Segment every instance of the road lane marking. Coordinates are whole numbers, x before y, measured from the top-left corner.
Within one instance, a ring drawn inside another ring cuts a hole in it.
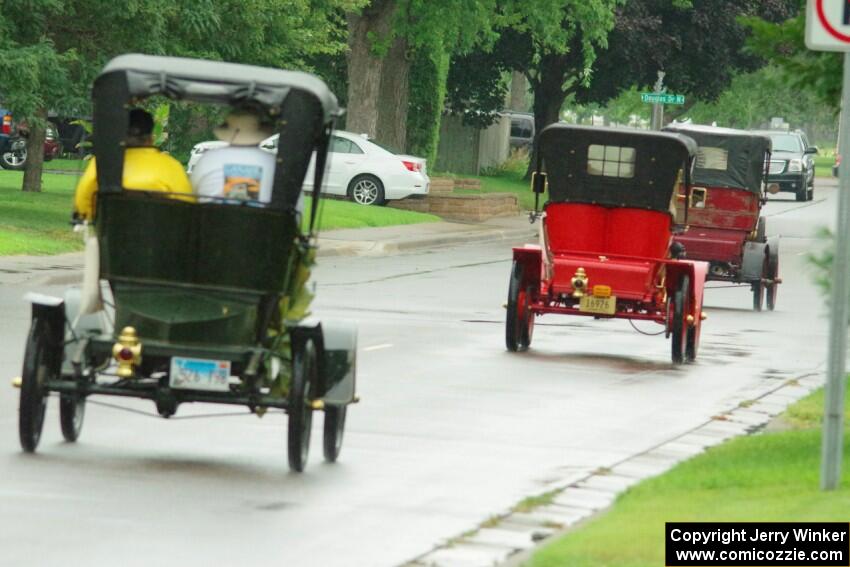
[[[382,344],[376,345],[365,347],[362,349],[364,352],[380,350],[382,349],[389,348],[393,347],[394,345],[390,343],[386,343]]]

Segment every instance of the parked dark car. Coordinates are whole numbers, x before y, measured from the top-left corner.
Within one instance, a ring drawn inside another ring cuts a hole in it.
[[[16,124],[10,111],[0,107],[0,116],[2,120],[0,124],[0,165],[3,169],[18,170],[24,169],[27,157],[26,140],[27,132],[26,123]],[[49,161],[59,156],[62,152],[62,148],[55,125],[50,123],[47,128],[44,146],[44,160]]]
[[[761,131],[755,133],[765,135],[771,138],[773,148],[766,182],[770,192],[789,192],[794,193],[797,201],[813,200],[814,190],[815,168],[814,155],[818,153],[818,148],[810,145],[804,133],[800,132],[772,131]]]

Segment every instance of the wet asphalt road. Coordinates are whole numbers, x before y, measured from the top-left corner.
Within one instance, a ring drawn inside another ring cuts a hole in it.
[[[551,316],[538,321],[531,352],[511,355],[504,350],[502,323],[511,252],[506,244],[477,244],[390,257],[324,259],[318,271],[317,316],[355,321],[360,327],[359,390],[363,402],[351,408],[341,462],[331,466],[321,462],[321,420],[316,418],[311,461],[304,475],[288,473],[285,452],[285,421],[282,415],[194,417],[233,409],[185,407],[170,421],[91,404],[79,444],[66,444],[60,438],[57,403],[52,399],[38,455],[22,455],[17,444],[17,395],[6,379],[19,374],[29,309],[20,298],[29,289],[60,294],[62,286],[0,286],[0,543],[0,565],[277,565],[339,567],[392,567],[411,559],[564,477],[606,466],[681,434],[747,399],[764,384],[824,370],[826,327],[825,310],[812,284],[805,254],[819,245],[811,237],[819,226],[835,223],[836,190],[820,185],[815,203],[771,202],[767,207],[768,233],[782,235],[781,272],[784,280],[776,313],[753,313],[747,288],[707,290],[708,314],[697,364],[672,368],[666,339],[638,334],[624,321],[598,321]],[[116,404],[151,413],[153,405],[118,399]],[[658,328],[644,322],[638,326],[652,332]]]

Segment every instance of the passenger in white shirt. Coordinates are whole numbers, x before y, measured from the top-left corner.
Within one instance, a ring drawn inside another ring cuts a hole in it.
[[[219,140],[227,142],[228,146],[207,151],[196,164],[191,173],[191,180],[195,193],[200,197],[213,197],[224,198],[234,202],[248,201],[270,202],[276,162],[275,155],[261,149],[257,146],[272,134],[273,130],[270,125],[262,123],[258,115],[244,110],[230,112],[222,125],[213,130]]]

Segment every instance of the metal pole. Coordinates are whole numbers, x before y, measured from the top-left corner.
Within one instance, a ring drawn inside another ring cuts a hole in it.
[[[850,160],[847,165],[839,168],[839,195],[838,218],[835,240],[835,253],[833,270],[827,382],[825,392],[825,413],[823,431],[821,487],[824,491],[837,489],[841,474],[843,446],[843,425],[846,376],[846,358],[848,327],[848,303],[850,293]],[[850,109],[850,53],[845,53],[842,102],[842,109]],[[850,148],[850,122],[840,125],[839,144],[840,148]]]
[[[663,125],[663,103],[655,103],[652,110],[651,127],[654,130],[660,130]],[[660,94],[664,92],[663,81],[665,74],[663,71],[658,71],[658,79],[654,86],[654,93]]]

